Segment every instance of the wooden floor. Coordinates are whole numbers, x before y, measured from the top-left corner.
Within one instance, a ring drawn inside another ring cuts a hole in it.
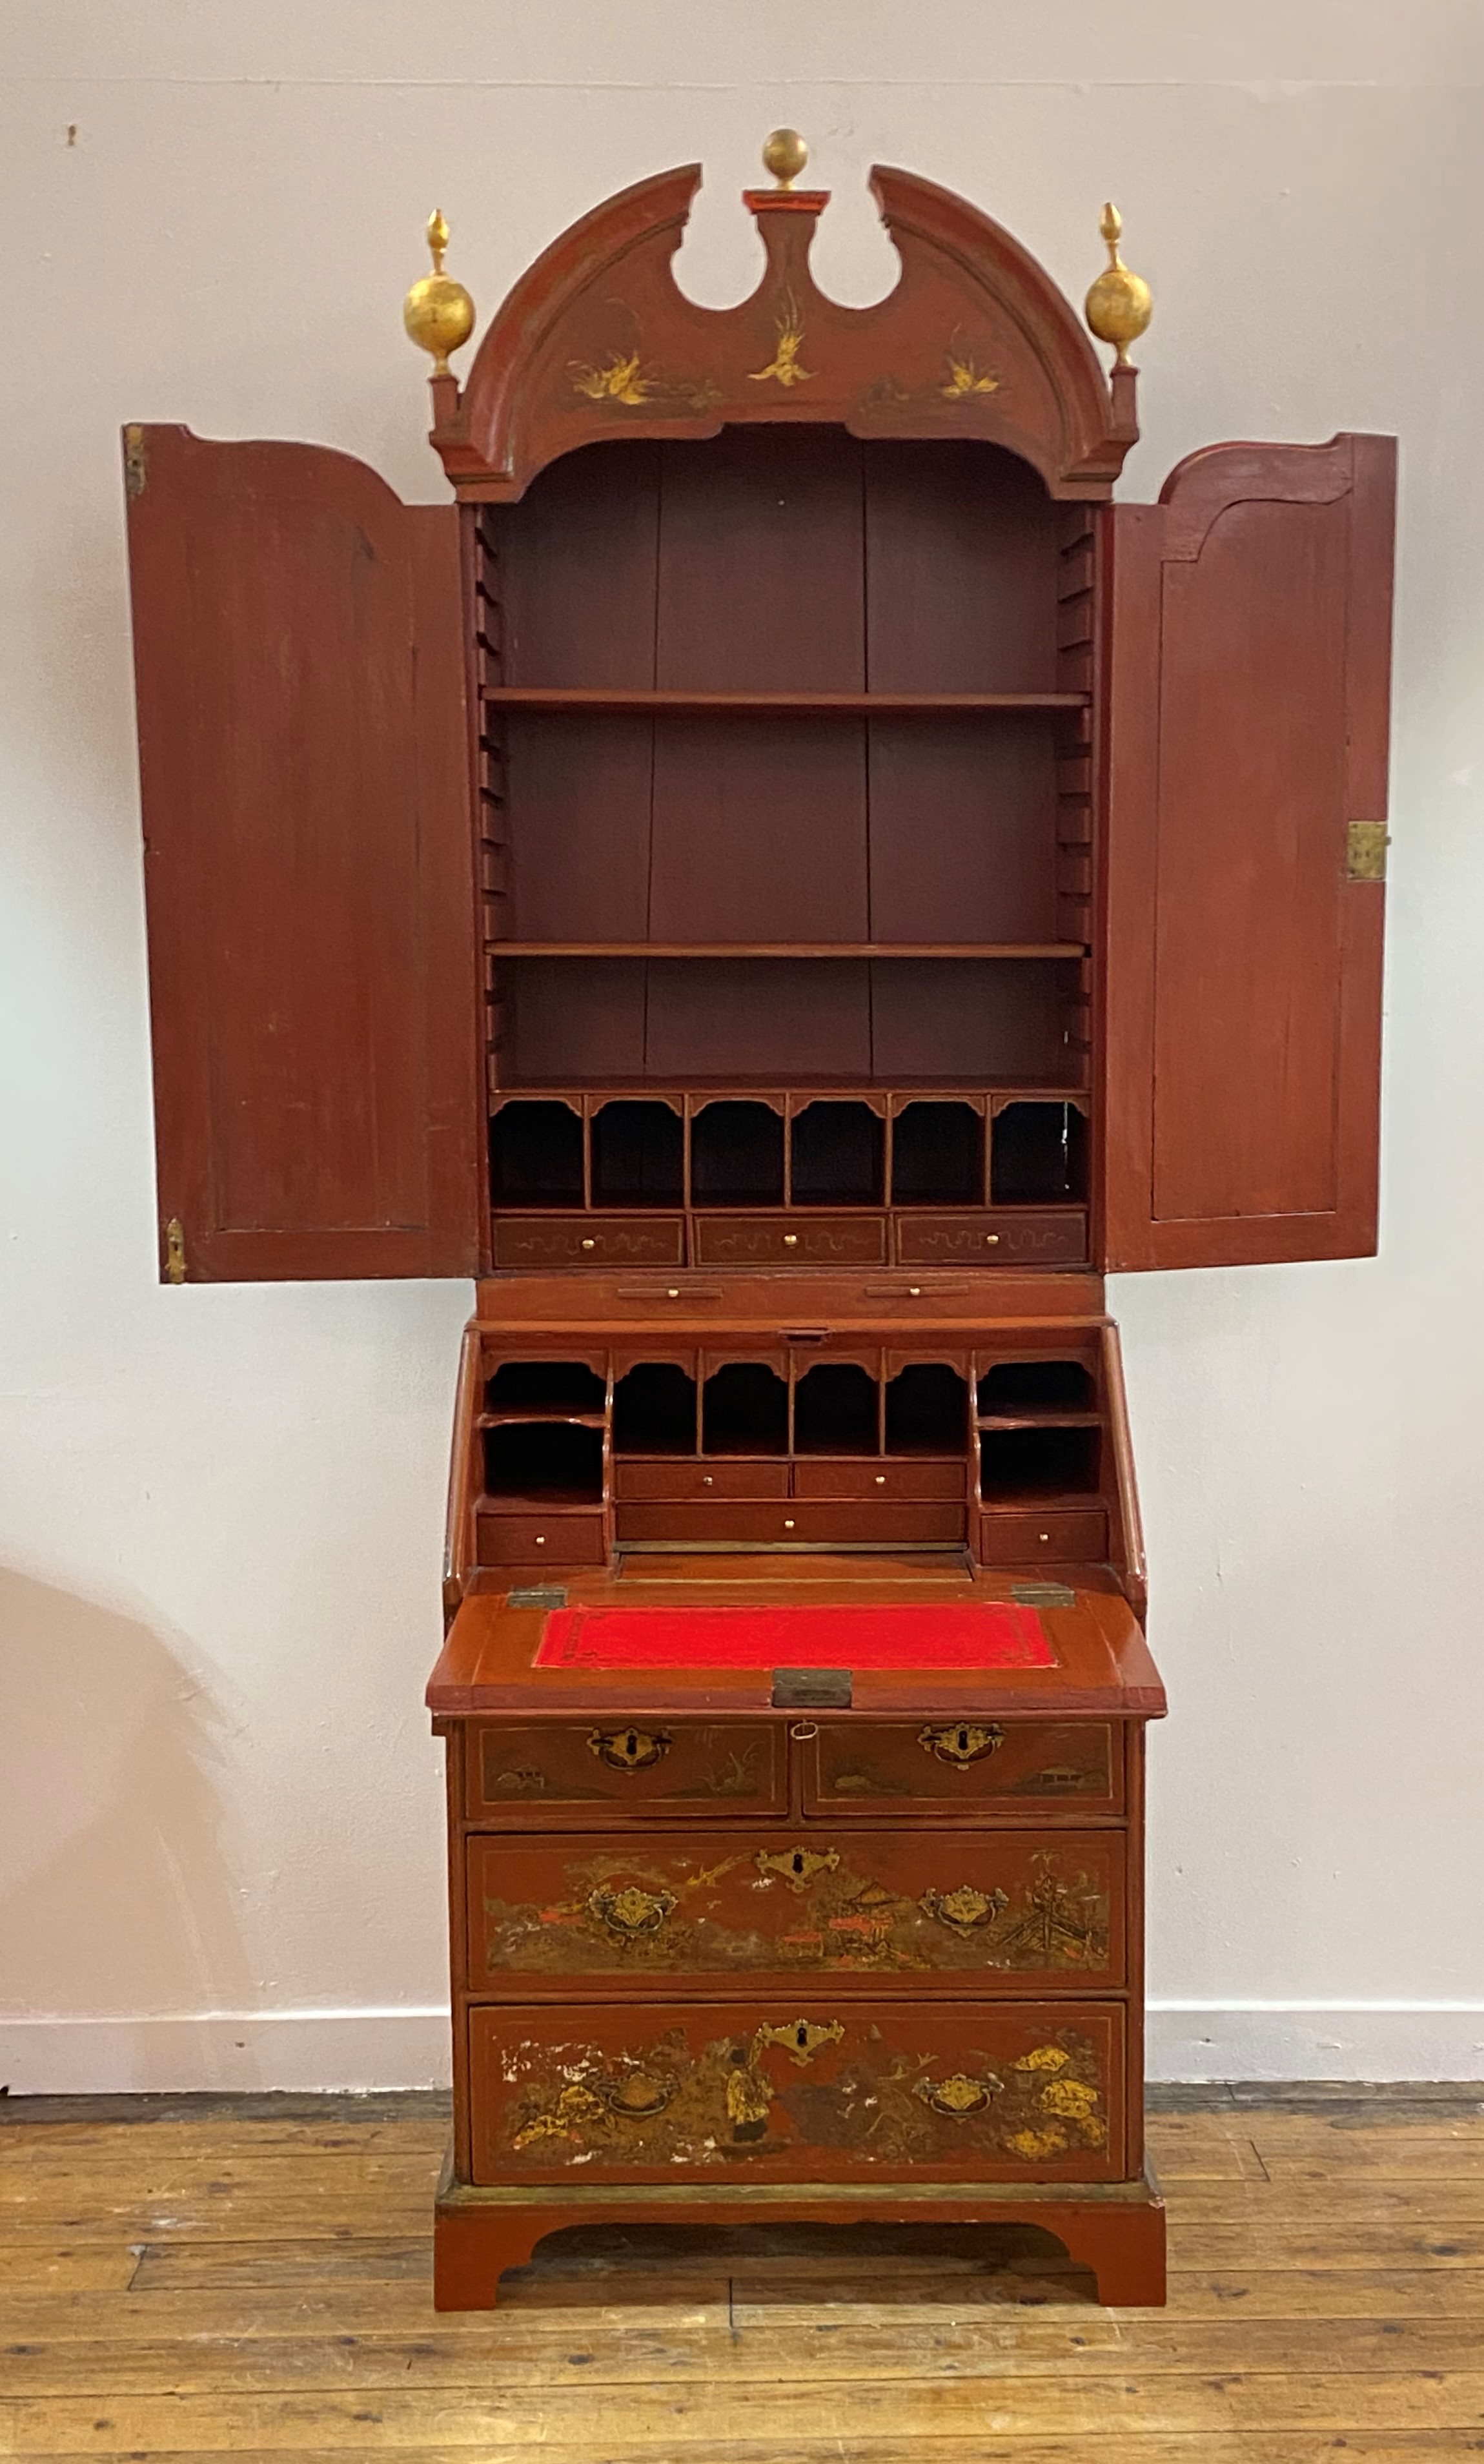
[[[1484,2086],[1361,2090],[1165,2092],[1150,2135],[1169,2203],[1173,2293],[1165,2313],[1106,2312],[1023,2231],[820,2230],[681,2237],[588,2232],[545,2244],[492,2317],[437,2319],[430,2308],[427,2218],[447,2117],[436,2098],[0,2101],[0,2455],[303,2457],[546,2464],[1353,2464],[1484,2453]]]

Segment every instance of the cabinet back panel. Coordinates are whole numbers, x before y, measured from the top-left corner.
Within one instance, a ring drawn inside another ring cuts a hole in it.
[[[638,960],[516,959],[499,961],[499,981],[509,1000],[509,1027],[501,1063],[504,1083],[535,1085],[644,1075],[645,964]]]
[[[868,935],[865,729],[861,719],[666,719],[655,725],[650,933],[659,940],[864,940]]]
[[[510,715],[506,715],[508,825],[512,886],[510,937],[536,941],[643,940],[647,936],[654,724],[646,717]]]
[[[785,1084],[790,1076],[869,1077],[871,1073],[869,962],[862,960],[802,960],[650,961],[645,1071],[655,1077],[768,1078]]]
[[[1034,471],[1007,452],[971,441],[920,443],[877,441],[865,447],[865,563],[867,578],[867,683],[872,692],[1035,692],[1058,689],[1056,650],[1058,513]]]
[[[660,501],[656,681],[661,688],[690,691],[862,691],[865,683],[862,506],[862,447],[838,429],[781,427],[769,429],[731,429],[700,447],[676,443],[664,448]]]
[[[644,690],[653,686],[661,449],[653,443],[635,440],[588,447],[562,457],[538,474],[524,498],[497,515],[495,594],[501,612],[507,683]]]
[[[1050,726],[1038,720],[980,718],[964,721],[872,719],[869,729],[869,865],[871,938],[884,941],[1034,941],[1059,938],[1056,872],[1057,783],[1055,740]]]
[[[873,1068],[877,1079],[965,1078],[992,1085],[995,1079],[1029,1078],[1054,1083],[1076,1074],[1063,1043],[1062,996],[1075,982],[1075,968],[1062,962],[1031,960],[960,961],[929,959],[871,962]]]

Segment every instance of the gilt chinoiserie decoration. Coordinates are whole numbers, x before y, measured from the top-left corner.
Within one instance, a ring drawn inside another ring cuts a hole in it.
[[[1145,1735],[1166,1702],[1144,1635],[1147,1595],[1131,1433],[1102,1271],[1362,1255],[1374,1247],[1394,445],[1386,437],[1211,446],[1186,458],[1152,504],[1110,501],[1136,429],[1132,349],[1151,313],[1110,205],[1085,323],[1023,247],[968,201],[902,169],[870,175],[901,275],[876,306],[844,308],[815,283],[804,141],[777,129],[751,191],[764,268],[739,306],[698,308],[673,279],[697,168],[640,181],[553,240],[476,338],[440,212],[403,320],[431,363],[432,436],[453,500],[412,506],[343,453],[131,424],[122,437],[145,829],[162,1280],[464,1275],[477,1286],[458,1371],[432,1715],[447,1747],[454,2135],[434,2228],[436,2301],[488,2307],[544,2234],[579,2223],[1029,2222],[1055,2235],[1113,2302],[1163,2299],[1165,2218],[1143,2143]]]

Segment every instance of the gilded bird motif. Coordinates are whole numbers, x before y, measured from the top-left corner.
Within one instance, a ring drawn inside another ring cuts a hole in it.
[[[640,355],[635,353],[625,357],[616,354],[601,367],[579,362],[571,363],[574,378],[574,390],[596,401],[610,400],[635,407],[645,402],[653,389],[653,379],[644,371]]]
[[[949,380],[941,386],[942,397],[951,401],[959,401],[974,395],[988,395],[999,389],[1000,379],[992,373],[979,371],[973,359],[960,359],[949,353],[947,358]]]
[[[777,345],[774,360],[762,369],[750,373],[750,382],[776,380],[786,390],[797,383],[810,381],[813,373],[800,366],[798,359],[804,337],[797,302],[791,291],[785,294],[780,313],[775,323]]]

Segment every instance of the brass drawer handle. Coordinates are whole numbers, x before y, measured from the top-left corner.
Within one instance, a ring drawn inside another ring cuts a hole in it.
[[[796,1233],[785,1233],[782,1237],[784,1246],[794,1247],[798,1245],[799,1236]]]
[[[927,2078],[916,2081],[913,2093],[933,2110],[953,2120],[965,2120],[986,2111],[994,2097],[1003,2091],[1003,2081],[992,2073],[976,2079],[959,2072],[936,2083]]]
[[[919,1746],[937,1758],[962,1769],[992,1754],[1004,1741],[1004,1729],[996,1724],[975,1725],[959,1723],[941,1727],[927,1726],[919,1733]]]
[[[772,2044],[785,2049],[797,2067],[805,2067],[816,2052],[828,2045],[840,2042],[845,2034],[841,2022],[818,2023],[801,2018],[788,2023],[760,2025],[754,2035],[754,2052],[759,2052]]]
[[[625,1771],[633,1771],[655,1765],[669,1749],[672,1740],[667,1732],[648,1732],[632,1727],[612,1731],[593,1730],[587,1740],[590,1751],[609,1768]]]
[[[599,1888],[591,1894],[587,1903],[590,1911],[614,1933],[623,1939],[631,1939],[658,1932],[676,1904],[674,1897],[667,1894],[652,1894],[636,1885],[630,1885],[617,1891]]]
[[[970,1885],[962,1885],[945,1895],[929,1889],[919,1903],[926,1912],[962,1939],[999,1917],[1009,1903],[1007,1895],[997,1888],[986,1894]]]
[[[833,1872],[840,1864],[840,1856],[838,1851],[817,1852],[800,1847],[773,1854],[761,1849],[756,1852],[755,1862],[760,1875],[777,1874],[796,1891],[802,1891],[820,1872]]]
[[[580,1247],[585,1252],[591,1252],[596,1249],[597,1243],[595,1239],[591,1237],[583,1237],[580,1242]]]
[[[642,2121],[656,2117],[669,2105],[677,2091],[678,2081],[642,2073],[634,2073],[603,2089],[603,2099],[610,2111],[620,2118]]]

